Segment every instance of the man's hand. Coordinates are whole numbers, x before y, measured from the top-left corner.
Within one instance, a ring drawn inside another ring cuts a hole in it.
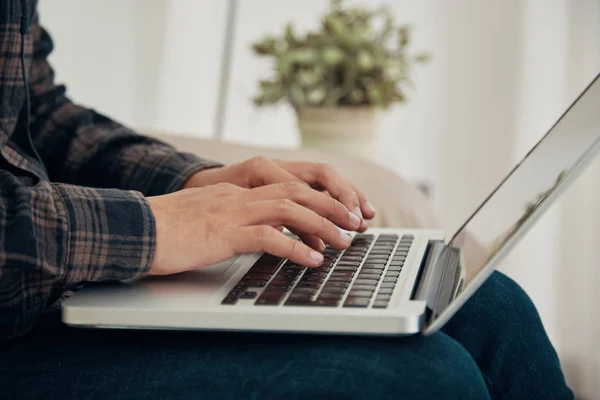
[[[204,170],[197,173],[190,178],[183,188],[201,187],[222,182],[226,182],[249,189],[282,182],[295,181],[303,183],[317,190],[325,191],[343,204],[353,213],[362,220],[358,231],[363,231],[368,228],[363,219],[372,219],[375,215],[375,211],[372,205],[368,203],[363,193],[343,178],[332,168],[326,164],[306,162],[292,162],[277,160],[272,160],[262,157],[257,157],[241,163],[225,167]]]
[[[264,251],[309,267],[321,266],[323,255],[299,241],[292,239],[276,228],[282,226],[289,227],[307,237],[322,241],[338,249],[346,249],[352,240],[340,228],[353,231],[359,228],[361,221],[341,203],[335,199],[298,182],[286,182],[253,189],[246,189],[232,184],[224,183],[185,190],[162,196],[149,197],[148,201],[155,217],[157,234],[157,244],[155,256],[150,273],[154,275],[171,274],[217,263],[238,254]]]

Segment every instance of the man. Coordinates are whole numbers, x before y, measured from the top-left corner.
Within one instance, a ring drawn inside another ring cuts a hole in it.
[[[38,24],[34,1],[0,0],[0,340],[0,388],[8,398],[325,398],[449,398],[472,399],[499,398],[572,398],[561,371],[559,362],[532,303],[514,282],[496,273],[443,330],[429,338],[389,339],[313,337],[309,336],[206,333],[83,331],[65,327],[53,310],[68,293],[89,282],[135,278],[149,274],[171,274],[214,263],[239,253],[265,251],[311,267],[319,267],[325,243],[343,250],[350,242],[340,229],[363,231],[375,212],[360,191],[327,166],[257,159],[226,167],[179,152],[162,143],[141,136],[95,112],[73,104],[55,83],[47,58],[53,46],[49,36]],[[280,232],[283,225],[298,233],[303,242],[293,241]],[[24,72],[30,80],[27,92],[21,68],[20,44],[24,43]]]

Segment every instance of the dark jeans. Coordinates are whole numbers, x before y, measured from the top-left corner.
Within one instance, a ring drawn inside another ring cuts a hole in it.
[[[534,305],[515,282],[496,272],[441,332],[428,337],[392,338],[271,334],[87,330],[65,327],[56,315],[49,315],[31,332],[23,338],[0,344],[0,398],[15,399],[144,399],[378,399],[572,399],[573,395],[566,385],[557,356],[547,337]]]

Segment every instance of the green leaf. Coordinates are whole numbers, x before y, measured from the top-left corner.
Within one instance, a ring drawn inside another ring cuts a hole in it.
[[[359,71],[363,72],[367,72],[371,71],[374,67],[375,62],[374,59],[370,53],[366,50],[360,50],[357,55],[357,64]]]
[[[309,87],[314,85],[322,80],[322,76],[316,68],[311,70],[301,70],[296,73],[296,80],[300,85]]]
[[[286,77],[291,73],[292,67],[292,58],[287,53],[283,53],[277,61],[277,69],[280,74],[285,77]]]
[[[330,88],[323,102],[323,106],[328,107],[333,107],[339,105],[339,103],[344,93],[343,89],[341,87],[337,86],[337,87]]]
[[[363,90],[356,88],[355,88],[347,95],[348,99],[351,104],[360,104],[364,101],[365,97],[365,94]]]
[[[288,43],[292,44],[296,43],[296,38],[293,27],[291,23],[289,23],[286,25],[285,34],[285,39]]]
[[[266,37],[258,42],[253,44],[253,48],[255,52],[261,55],[272,55],[276,53],[277,47],[277,40],[273,37]]]
[[[408,45],[409,41],[410,27],[407,25],[400,27],[398,30],[398,41],[401,48],[405,47]]]
[[[299,107],[304,105],[306,104],[305,95],[303,89],[299,86],[295,84],[291,84],[290,86],[288,95],[292,104]]]
[[[333,46],[327,46],[322,50],[321,54],[321,58],[326,65],[331,66],[335,66],[340,64],[344,59],[344,53],[339,47],[331,45]]]
[[[288,53],[291,60],[296,63],[302,65],[306,65],[311,64],[317,61],[318,57],[318,53],[316,49],[308,48],[300,49],[293,50]]]
[[[327,92],[324,86],[319,86],[315,88],[310,90],[309,90],[306,96],[306,103],[310,105],[317,105],[321,103],[325,97],[327,93]]]

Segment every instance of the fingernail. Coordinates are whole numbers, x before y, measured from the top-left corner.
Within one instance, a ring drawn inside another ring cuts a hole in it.
[[[354,213],[358,218],[362,220],[363,218],[362,212],[361,211],[359,207],[355,207],[353,213],[354,211]]]
[[[342,239],[345,245],[350,245],[351,241],[351,237],[346,233],[344,231],[340,230],[340,236]]]
[[[310,252],[310,256],[311,262],[312,260],[314,264],[319,264],[323,262],[323,258],[324,259],[322,254],[314,250]]]
[[[354,214],[350,212],[349,213],[349,217],[351,222],[353,226],[357,226],[360,225],[361,221],[361,219]]]
[[[376,212],[374,206],[369,202],[368,202],[365,204],[365,208],[369,211],[373,213],[375,213]]]

